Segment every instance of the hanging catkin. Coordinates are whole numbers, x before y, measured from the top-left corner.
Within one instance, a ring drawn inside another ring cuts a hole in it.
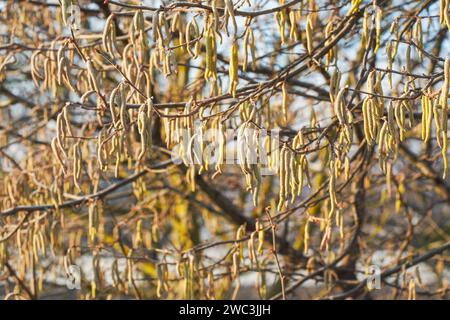
[[[92,59],[88,59],[86,63],[89,80],[90,88],[100,94],[99,86],[95,69]]]
[[[442,110],[441,118],[442,146],[442,153],[444,164],[444,168],[443,179],[445,179],[447,174],[448,166],[448,154],[447,156],[448,136],[447,130],[448,122],[448,95],[450,83],[450,58],[446,57],[444,65],[444,81],[441,90],[440,98],[440,102]]]
[[[283,121],[284,125],[287,125],[287,118],[288,100],[288,93],[286,81],[285,80],[282,84],[281,88],[282,90],[282,109]]]
[[[73,149],[73,178],[74,184],[80,191],[81,189],[79,182],[81,172],[82,156],[80,146],[80,141],[78,141],[74,144]]]
[[[344,94],[347,88],[343,87],[338,93],[334,102],[334,111],[340,124],[340,125],[344,126],[347,125],[346,117],[345,106]]]
[[[102,42],[103,50],[108,53],[112,57],[114,57],[114,48],[117,44],[116,26],[114,20],[116,15],[112,14],[106,19],[105,25],[102,37]]]
[[[244,38],[244,58],[243,62],[242,69],[245,73],[247,71],[248,63],[248,50],[250,47],[250,53],[252,61],[251,66],[252,64],[252,69],[255,70],[256,66],[255,45],[255,41],[252,29],[249,27],[247,27]]]
[[[415,23],[413,34],[414,39],[417,47],[417,53],[420,59],[422,60],[423,58],[423,51],[422,53],[423,47],[423,38],[422,19],[419,17],[418,17]]]
[[[218,173],[222,174],[222,170],[224,163],[225,157],[226,137],[226,129],[223,123],[220,118],[218,120],[219,124],[217,132],[218,134],[218,144],[219,152],[216,165],[215,168]]]
[[[205,79],[207,80],[211,78],[215,81],[216,79],[217,81],[217,70],[216,66],[217,62],[217,52],[216,35],[216,31],[211,27],[209,27],[207,31],[206,40],[206,58],[205,75]]]
[[[375,42],[375,47],[374,52],[376,53],[380,47],[381,43],[381,31],[382,33],[381,27],[382,13],[383,13],[381,8],[377,6],[375,8],[375,34],[376,32],[375,38],[376,44]]]
[[[313,33],[314,31],[312,19],[311,15],[308,15],[307,19],[306,28],[306,43],[308,54],[311,55],[313,50]]]
[[[329,166],[329,191],[330,209],[328,214],[328,218],[332,218],[335,213],[337,204],[336,195],[336,178],[335,165],[335,161],[331,159]]]
[[[423,94],[422,97],[422,138],[425,143],[429,141],[431,130],[432,118],[433,114],[432,105],[432,101],[428,94]]]
[[[228,33],[227,25],[229,17],[231,17],[234,29],[234,33],[232,34],[236,35],[238,29],[234,11],[234,6],[232,0],[224,0],[225,4],[225,27]]]
[[[141,106],[138,112],[138,131],[140,135],[141,143],[141,149],[138,156],[138,161],[141,161],[150,149],[152,144],[153,112],[153,106],[151,98],[149,98],[146,103]]]
[[[450,1],[448,0],[440,0],[440,6],[439,23],[442,25],[446,25],[449,30],[450,30]]]
[[[51,142],[51,146],[53,153],[55,156],[62,169],[64,174],[66,173],[65,168],[63,157],[60,147],[57,144],[57,137],[53,138]]]
[[[330,81],[330,87],[329,94],[331,102],[332,103],[336,102],[335,101],[335,98],[338,92],[340,85],[341,78],[342,76],[340,71],[336,68],[335,69],[331,76]]]
[[[239,51],[237,39],[234,39],[233,43],[231,47],[230,61],[229,70],[229,79],[230,83],[229,88],[229,93],[234,97],[236,97],[236,91],[238,83],[238,49]]]
[[[369,44],[370,31],[372,27],[372,23],[371,16],[368,9],[365,9],[364,12],[362,26],[362,35],[361,40],[362,38],[362,46],[366,49]]]

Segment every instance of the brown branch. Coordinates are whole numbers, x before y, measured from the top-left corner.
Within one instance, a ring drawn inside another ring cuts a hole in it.
[[[140,177],[145,175],[149,170],[142,170],[130,176],[99,191],[95,193],[84,196],[74,200],[68,201],[62,203],[57,206],[59,208],[63,208],[72,207],[83,203],[90,200],[100,199],[106,196],[116,190],[136,180]],[[17,213],[22,211],[29,212],[40,211],[44,211],[56,209],[56,206],[53,204],[44,204],[46,205],[24,206],[16,206],[0,212],[0,217],[4,217],[11,216]],[[171,165],[173,161],[169,160],[150,166],[150,169],[160,169],[165,168]]]
[[[450,249],[450,242],[448,242],[443,245],[415,258],[409,262],[399,264],[396,266],[385,271],[380,274],[381,279],[383,279],[399,272],[407,269],[420,263],[428,260],[434,256],[442,253]],[[367,283],[367,279],[365,279],[356,286],[350,290],[336,295],[325,298],[331,300],[344,299],[353,295],[363,290]]]

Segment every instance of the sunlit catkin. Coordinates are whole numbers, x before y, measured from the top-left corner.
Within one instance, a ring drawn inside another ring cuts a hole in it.
[[[96,73],[95,68],[91,59],[89,59],[86,63],[89,79],[89,81],[91,89],[95,90],[99,95],[100,93],[100,91]]]
[[[229,70],[229,79],[230,83],[229,88],[229,92],[234,98],[236,95],[236,91],[238,83],[238,49],[239,51],[237,39],[236,38],[233,42],[231,49],[230,61]]]
[[[287,125],[287,118],[288,100],[288,92],[286,82],[283,82],[281,87],[282,91],[282,109],[283,121],[284,125]]]
[[[258,219],[255,225],[256,230],[258,233],[258,244],[257,253],[261,255],[263,251],[264,241],[265,234],[264,231],[264,226]]]
[[[77,141],[73,146],[73,177],[74,185],[80,190],[82,189],[81,188],[79,184],[79,181],[81,173],[82,157],[80,145],[80,141]]]
[[[225,26],[227,29],[227,23],[229,18],[231,17],[234,29],[234,35],[236,35],[238,28],[235,16],[234,10],[234,6],[232,0],[224,0],[225,4]]]
[[[306,28],[306,44],[307,50],[309,55],[311,55],[313,50],[313,32],[314,32],[313,28],[313,24],[312,20],[311,15],[308,15],[307,19]]]
[[[335,167],[335,162],[331,159],[329,166],[329,170],[330,174],[329,179],[329,187],[330,209],[328,215],[329,218],[333,217],[334,214],[336,210],[337,201],[336,196],[336,175],[334,165]]]
[[[442,144],[442,153],[444,164],[444,169],[443,178],[445,179],[447,174],[448,166],[448,154],[447,156],[448,136],[447,130],[448,122],[448,95],[450,83],[450,58],[446,57],[444,65],[444,81],[441,89],[440,102],[442,110],[441,120]]]
[[[54,155],[61,167],[64,173],[66,172],[63,158],[61,150],[57,144],[57,139],[56,137],[52,139],[51,143],[51,147]]]
[[[340,124],[340,125],[345,126],[347,123],[346,118],[344,94],[347,88],[342,88],[338,93],[334,102],[334,111],[337,117]]]
[[[422,60],[423,56],[423,51],[422,53],[423,47],[423,35],[422,20],[419,16],[419,18],[417,18],[414,28],[413,34],[415,42],[416,42],[417,49],[417,53],[420,59]]]
[[[114,55],[114,47],[115,47],[117,43],[116,29],[115,20],[114,22],[115,17],[112,13],[107,19],[105,23],[105,25],[102,37],[102,42],[103,50],[108,53],[112,58]]]
[[[375,39],[375,47],[374,52],[376,53],[380,47],[381,43],[381,25],[382,15],[383,13],[381,8],[377,6],[375,8],[375,34],[376,32]]]
[[[442,25],[446,25],[446,26],[450,31],[450,15],[449,11],[450,1],[448,0],[440,0],[439,15],[439,23]]]
[[[216,68],[217,60],[217,52],[216,35],[216,31],[211,27],[209,27],[206,36],[206,58],[205,75],[205,79],[207,80],[211,78],[215,81],[217,78],[217,66]]]
[[[244,58],[242,66],[242,70],[246,73],[248,66],[248,49],[250,49],[250,53],[252,61],[251,66],[252,64],[252,69],[255,70],[256,66],[256,55],[255,51],[256,49],[255,45],[255,41],[252,29],[249,27],[247,27],[244,38]]]
[[[427,94],[423,94],[425,95],[422,95],[422,123],[421,121],[422,127],[422,139],[426,144],[429,140],[431,132],[432,116],[433,118],[432,102],[430,98]]]

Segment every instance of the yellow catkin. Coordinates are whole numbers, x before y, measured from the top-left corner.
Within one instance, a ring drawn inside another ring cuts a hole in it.
[[[80,143],[79,141],[73,145],[73,177],[74,185],[80,190],[79,182],[81,171],[82,158],[81,154]]]
[[[213,16],[213,23],[214,31],[218,33],[220,36],[219,30],[219,26],[220,20],[219,13],[217,7],[217,0],[211,0],[211,5]],[[221,41],[221,36],[220,38],[220,43]]]
[[[306,41],[308,54],[311,55],[313,50],[313,25],[311,15],[308,15],[307,19],[306,28]]]
[[[297,14],[295,11],[290,11],[289,13],[289,17],[290,29],[289,34],[290,40],[295,42],[299,41],[298,23],[297,20],[298,15]]]
[[[119,96],[119,87],[117,87],[113,89],[110,96],[109,105],[112,122],[115,128],[118,129],[119,123],[119,118],[116,111],[116,99],[119,98],[120,100],[121,96],[120,94]],[[121,102],[118,104],[121,105]]]
[[[281,211],[284,207],[286,201],[285,194],[286,194],[285,187],[285,180],[287,176],[287,174],[285,171],[285,154],[287,150],[286,146],[284,145],[280,153],[279,170],[278,168],[279,179],[279,183],[280,187],[279,192],[279,196],[278,211]]]
[[[71,0],[63,0],[60,2],[61,4],[62,17],[64,25],[67,25],[68,23],[68,15],[67,17],[69,7],[72,2]]]
[[[105,140],[105,131],[103,130],[101,130],[97,138],[97,159],[99,166],[101,170],[105,171],[107,167],[106,162],[105,155],[104,157],[103,147]]]
[[[52,139],[51,143],[51,147],[54,154],[64,173],[65,173],[65,167],[62,155],[60,150],[58,146],[57,145],[57,139],[56,137]]]
[[[335,100],[337,92],[339,89],[342,73],[336,68],[334,72],[332,74],[330,80],[330,88],[329,93],[330,99],[332,103],[335,103]]]
[[[240,269],[240,255],[239,251],[237,251],[232,255],[233,263],[232,274],[233,278],[235,278],[239,275]]]
[[[438,146],[442,148],[441,133],[441,122],[440,118],[439,109],[438,110],[439,103],[435,102],[433,105],[433,117],[436,128],[436,138]]]
[[[387,157],[387,145],[386,141],[387,133],[387,129],[388,125],[387,122],[384,122],[380,130],[378,138],[378,149],[379,165],[382,171],[386,174],[387,162],[386,163]]]
[[[250,47],[250,53],[252,60],[252,69],[254,70],[256,66],[255,45],[255,41],[252,29],[249,27],[247,27],[244,38],[244,59],[243,63],[242,68],[244,72],[247,71],[248,65],[248,50]]]
[[[376,42],[374,52],[376,53],[380,47],[381,41],[381,32],[382,32],[381,28],[382,12],[381,8],[377,6],[375,10],[375,28],[376,38],[375,36]]]
[[[199,35],[199,29],[195,16],[187,25],[185,33],[185,38],[186,48],[189,54],[195,59],[198,55],[198,54],[197,50],[192,51],[191,44],[191,36],[192,30],[195,38],[194,39],[196,43],[200,42],[196,39]]]
[[[371,15],[369,14],[369,10],[366,9],[364,12],[363,18],[362,31],[362,46],[366,49],[369,44],[369,40],[371,25]]]
[[[334,111],[337,117],[340,124],[340,125],[344,125],[343,126],[347,124],[345,116],[345,105],[344,94],[347,88],[346,87],[341,89],[338,93],[334,102]]]
[[[416,300],[416,289],[415,280],[413,277],[409,280],[408,289],[408,300]]]
[[[350,10],[349,13],[352,14],[358,11],[359,9],[359,7],[362,2],[362,0],[352,0],[351,2],[351,6],[352,5]]]
[[[386,54],[388,61],[388,66],[391,71],[393,66],[394,61],[393,52],[393,46],[392,41],[390,41],[386,44],[385,51],[386,49]],[[392,89],[393,87],[392,78],[392,74],[390,71],[388,74],[388,80],[389,88]]]
[[[406,129],[405,124],[405,116],[404,111],[403,104],[400,100],[396,105],[395,104],[394,111],[396,123],[399,128],[399,140],[402,141],[404,140],[405,136]]]
[[[217,172],[222,173],[222,169],[224,164],[225,157],[226,137],[226,129],[221,120],[219,118],[219,123],[217,132],[218,132],[219,152],[215,168]]]
[[[88,207],[88,220],[89,218],[88,232],[90,241],[95,241],[98,229],[98,211],[95,202],[92,202]]]
[[[309,232],[310,234],[309,227],[309,219],[307,219],[305,223],[304,234],[304,254],[307,255],[309,250],[309,236],[310,238]]]
[[[298,176],[296,172],[298,168],[297,164],[298,160],[293,154],[290,158],[289,168],[290,174],[290,180],[289,182],[291,194],[291,203],[294,203],[296,197],[296,193],[298,188],[299,181],[298,180]]]
[[[236,35],[238,28],[235,16],[234,10],[234,6],[232,0],[225,0],[225,13],[227,17],[226,20],[227,21],[229,16],[230,17],[231,17],[234,29],[234,35]]]
[[[56,131],[57,135],[56,136],[58,145],[61,150],[62,154],[63,152],[64,157],[66,157],[65,150],[65,142],[66,134],[64,126],[63,115],[61,112],[60,114],[58,114],[56,121]]]
[[[330,210],[327,217],[331,218],[334,214],[336,210],[337,201],[336,196],[336,177],[334,168],[335,164],[336,163],[332,160],[331,159],[329,166],[330,177],[329,178],[329,192],[330,206]]]
[[[107,19],[105,23],[105,25],[102,37],[102,42],[103,50],[108,53],[109,53],[112,58],[114,54],[114,53],[113,49],[116,44],[117,39],[116,38],[116,30],[114,20],[114,14],[111,14]]]
[[[230,83],[229,88],[229,93],[234,97],[236,97],[236,91],[238,83],[238,49],[239,51],[237,39],[236,38],[233,42],[231,49],[230,61],[229,70],[229,79]]]
[[[448,95],[450,83],[450,58],[446,57],[444,65],[444,82],[441,89],[440,102],[442,110],[441,121],[442,121],[441,125],[442,139],[442,153],[444,164],[444,169],[443,178],[445,179],[447,174],[448,168],[448,157],[447,153],[448,141],[447,129],[448,117]]]
[[[141,143],[141,149],[138,158],[139,161],[142,160],[147,150],[147,141],[150,136],[151,138],[151,133],[149,136],[147,128],[149,120],[144,105],[142,105],[138,113],[138,131],[140,135]]]
[[[159,20],[159,13],[158,11],[154,11],[152,15],[152,32],[153,40],[156,44],[159,38],[159,34],[161,33],[160,29]]]
[[[286,152],[284,154],[283,165],[284,163],[284,197],[287,201],[288,197],[289,191],[290,180],[292,176],[290,173],[289,168],[291,154],[290,150],[286,148]]]
[[[446,25],[446,26],[450,31],[450,10],[449,5],[450,7],[450,1],[448,0],[440,0],[440,4],[439,23],[442,25]]]
[[[446,0],[445,3],[445,15],[444,19],[447,27],[450,32],[450,0]]]
[[[363,102],[362,108],[363,114],[363,119],[364,131],[366,142],[370,145],[374,144],[373,143],[373,141],[371,133],[369,115],[369,110],[368,112],[369,105],[368,107],[369,98],[366,97]]]
[[[257,219],[255,226],[256,230],[258,233],[258,242],[257,253],[261,255],[263,251],[264,239],[265,235],[264,231],[264,227],[262,223],[258,220]]]
[[[422,128],[421,132],[422,140],[426,141],[425,140],[426,133],[428,129],[427,126],[427,120],[426,122],[428,109],[426,97],[425,95],[422,95],[421,100],[422,111],[421,128]]]
[[[419,17],[418,17],[415,24],[413,34],[418,50],[417,48],[417,53],[420,59],[422,60],[423,56],[422,50],[423,48],[423,38],[422,19]]]
[[[211,78],[215,81],[216,79],[217,81],[217,71],[216,67],[217,59],[217,50],[216,37],[215,30],[212,29],[214,28],[208,28],[207,34],[206,37],[206,56],[205,79],[207,80]]]
[[[287,124],[287,117],[288,99],[288,94],[286,82],[283,82],[282,85],[282,108],[283,122],[286,126]]]
[[[69,114],[67,105],[63,108],[62,112],[62,116],[64,121],[65,126],[64,128],[68,135],[72,137],[73,137],[73,133],[71,127],[71,126],[69,118]]]
[[[430,135],[431,130],[432,112],[432,104],[431,100],[429,96],[424,94],[421,98],[422,100],[422,138],[425,143],[428,142]]]
[[[250,238],[248,242],[248,253],[249,259],[252,265],[256,264],[257,260],[257,256],[254,243],[255,239],[256,232],[252,232]]]
[[[92,59],[89,59],[86,63],[89,79],[89,84],[90,82],[91,89],[95,90],[98,93],[100,93],[99,86],[96,75],[95,67],[94,67]]]

